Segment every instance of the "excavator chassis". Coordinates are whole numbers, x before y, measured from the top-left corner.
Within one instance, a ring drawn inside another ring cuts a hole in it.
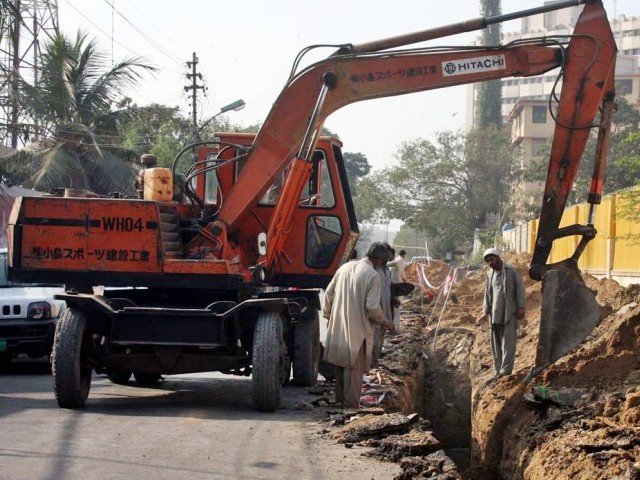
[[[139,384],[148,385],[159,381],[162,374],[178,374],[211,371],[247,376],[253,374],[254,402],[260,411],[271,411],[279,406],[281,386],[289,381],[293,362],[293,383],[308,387],[316,382],[320,349],[312,347],[318,343],[318,293],[314,290],[271,292],[258,292],[243,301],[218,300],[202,308],[184,308],[175,306],[192,300],[183,290],[180,301],[172,293],[145,289],[116,289],[104,291],[104,296],[71,292],[55,296],[68,305],[58,328],[56,340],[52,357],[54,372],[54,390],[60,406],[71,408],[82,406],[87,397],[90,384],[89,372],[85,374],[86,388],[80,388],[83,378],[60,381],[59,371],[63,371],[76,361],[80,363],[80,371],[105,373],[116,383],[127,382],[132,372]],[[68,326],[75,327],[82,325],[82,332],[68,331]],[[230,298],[227,290],[222,297]],[[150,302],[155,306],[151,307],[143,305]]]

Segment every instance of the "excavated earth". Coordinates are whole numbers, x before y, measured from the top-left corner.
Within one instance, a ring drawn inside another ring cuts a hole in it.
[[[535,360],[539,324],[541,295],[540,284],[529,280],[526,274],[530,258],[525,255],[507,256],[507,262],[517,268],[525,284],[527,303],[526,318],[519,323],[516,365],[512,376],[493,379],[489,325],[475,322],[482,312],[484,272],[468,272],[456,283],[439,325],[440,306],[432,313],[434,304],[418,293],[403,308],[401,334],[386,340],[379,366],[371,372],[375,391],[386,393],[380,407],[353,411],[329,411],[324,432],[348,446],[375,447],[368,454],[400,463],[402,471],[397,480],[420,479],[640,479],[640,286],[625,288],[613,281],[584,276],[588,287],[595,291],[601,308],[601,321],[581,346],[549,368],[529,385],[524,385],[523,380]],[[442,262],[432,262],[425,272],[431,284],[440,285],[450,268]],[[545,390],[553,392],[549,399],[532,401],[532,394]],[[412,272],[411,279],[418,283],[416,273]]]

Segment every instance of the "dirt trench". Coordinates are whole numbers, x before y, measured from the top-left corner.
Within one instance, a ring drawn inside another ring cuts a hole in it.
[[[517,268],[525,284],[527,299],[527,315],[519,325],[516,363],[513,376],[494,379],[487,324],[476,325],[476,319],[481,313],[484,276],[480,274],[464,279],[455,285],[452,292],[455,301],[448,305],[442,320],[434,354],[432,349],[433,327],[425,328],[429,314],[429,305],[415,304],[412,312],[419,320],[413,322],[419,335],[422,352],[427,358],[422,392],[416,394],[421,406],[419,413],[430,422],[430,427],[448,455],[455,460],[461,479],[612,479],[623,480],[635,478],[640,458],[640,285],[625,288],[612,281],[585,276],[586,284],[596,293],[601,309],[601,322],[580,347],[559,361],[526,387],[522,380],[535,360],[540,310],[540,285],[527,277],[528,256],[508,256],[507,261]],[[531,395],[536,387],[576,396],[569,406],[547,401],[538,408],[525,401],[525,395]],[[429,280],[436,285],[445,277],[446,267],[435,265]]]
[[[435,436],[443,444],[445,452],[456,464],[460,472],[464,472],[470,465],[471,443],[472,386],[470,376],[470,351],[476,336],[473,331],[463,328],[446,328],[439,330],[436,340],[434,353],[433,344],[429,344],[429,359],[426,363],[421,415],[429,420]],[[427,338],[432,339],[435,329],[427,332]]]

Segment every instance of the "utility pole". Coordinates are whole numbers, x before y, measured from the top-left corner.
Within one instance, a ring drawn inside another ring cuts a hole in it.
[[[0,145],[10,146],[14,149],[30,140],[37,139],[41,133],[37,118],[33,118],[22,108],[20,97],[23,92],[18,77],[22,77],[29,83],[36,85],[41,74],[41,44],[54,37],[58,29],[58,11],[57,0],[3,0],[1,9],[0,34]]]
[[[192,91],[191,97],[192,107],[192,120],[193,136],[194,140],[198,140],[199,135],[197,121],[197,91],[200,89],[204,89],[204,86],[197,83],[198,79],[202,81],[202,74],[197,72],[198,59],[195,52],[193,52],[192,61],[186,62],[187,66],[191,68],[191,73],[186,74],[187,79],[191,79],[191,85],[185,86],[184,91]]]

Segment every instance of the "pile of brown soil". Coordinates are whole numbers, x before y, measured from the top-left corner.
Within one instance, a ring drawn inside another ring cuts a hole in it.
[[[597,293],[597,300],[603,308],[601,322],[581,346],[549,368],[528,387],[521,382],[535,361],[540,316],[541,286],[527,278],[528,256],[507,256],[507,261],[517,268],[525,284],[527,296],[527,315],[519,327],[516,365],[513,376],[494,380],[491,360],[488,325],[479,325],[477,338],[471,354],[471,380],[473,391],[473,463],[476,478],[484,478],[491,474],[505,478],[545,479],[556,478],[610,479],[623,474],[640,454],[640,427],[635,397],[640,374],[640,286],[625,288],[613,281],[584,276],[587,285]],[[523,395],[537,385],[542,385],[553,389],[580,388],[587,392],[582,400],[572,407],[550,406],[541,410],[530,410],[523,400]],[[463,299],[457,307],[478,313],[482,301],[471,305]],[[483,276],[467,286],[476,294],[483,292]],[[461,324],[451,309],[444,323]],[[629,305],[619,314],[620,308]]]

